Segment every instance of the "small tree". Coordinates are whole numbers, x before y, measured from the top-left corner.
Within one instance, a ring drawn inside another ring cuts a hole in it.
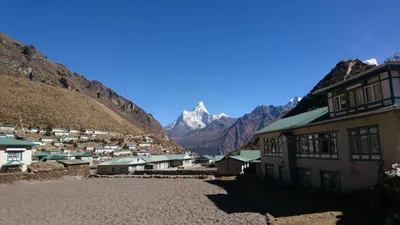
[[[74,142],[73,147],[75,150],[78,146],[78,144],[76,143],[75,144]]]

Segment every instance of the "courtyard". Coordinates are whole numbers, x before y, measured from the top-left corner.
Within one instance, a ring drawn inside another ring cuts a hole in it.
[[[34,182],[21,181],[7,185],[0,185],[0,191],[2,198],[0,205],[0,224],[30,224],[34,225],[71,224],[213,224],[267,224],[267,216],[271,224],[376,224],[371,215],[367,213],[364,205],[355,201],[326,196],[324,197],[297,190],[285,190],[278,187],[269,187],[264,184],[252,183],[233,179],[208,181],[196,179],[139,179],[105,178],[78,180],[69,178],[54,181]]]

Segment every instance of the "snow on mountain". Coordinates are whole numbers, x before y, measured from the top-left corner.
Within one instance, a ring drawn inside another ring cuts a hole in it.
[[[171,130],[176,127],[184,127],[188,130],[190,131],[191,130],[200,129],[205,127],[212,122],[212,121],[217,120],[223,117],[228,117],[226,114],[222,113],[217,115],[213,115],[209,113],[204,104],[201,100],[200,102],[198,102],[195,108],[191,111],[184,110],[178,118],[178,119],[174,121],[170,124],[165,127],[167,131]]]
[[[286,105],[287,106],[293,106],[297,105],[297,103],[301,101],[302,98],[300,97],[293,97],[293,99],[292,97]]]
[[[385,64],[387,62],[400,62],[400,52],[398,52],[394,54],[394,56],[389,58],[385,60]]]
[[[369,59],[362,62],[368,65],[372,65],[377,66],[378,64],[377,60],[374,58],[370,58],[372,59]]]
[[[213,120],[217,120],[222,118],[223,117],[230,117],[228,116],[224,113],[222,113],[220,114],[211,116],[213,117]]]
[[[290,103],[296,103],[300,101],[301,101],[302,98],[300,97],[295,97],[290,99]]]

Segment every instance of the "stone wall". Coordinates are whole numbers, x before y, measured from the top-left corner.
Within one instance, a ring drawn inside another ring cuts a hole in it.
[[[76,176],[87,177],[89,176],[89,172],[88,167],[77,167],[73,168],[69,168],[65,170],[51,171],[43,172],[29,173],[25,172],[7,173],[0,173],[0,184],[5,184],[10,183],[21,180],[34,181],[52,180],[59,179],[65,176]]]
[[[137,170],[132,174],[137,175],[215,175],[213,176],[217,175],[217,171],[215,170]]]
[[[216,178],[212,175],[161,175],[157,174],[147,175],[128,175],[124,174],[110,175],[104,175],[92,174],[94,175],[90,175],[90,177],[95,178],[148,178],[167,179],[206,179],[208,180]]]

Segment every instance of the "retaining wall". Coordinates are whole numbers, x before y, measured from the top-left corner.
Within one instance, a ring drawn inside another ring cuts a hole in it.
[[[0,173],[0,184],[5,184],[10,183],[21,180],[26,180],[30,181],[35,180],[39,181],[46,180],[53,180],[61,178],[65,176],[75,176],[88,177],[89,175],[89,170],[81,169],[75,169],[71,170],[51,171],[44,172],[30,173],[25,172],[9,173]]]
[[[215,170],[137,170],[133,172],[133,175],[215,175],[213,176],[217,175],[217,171]]]

